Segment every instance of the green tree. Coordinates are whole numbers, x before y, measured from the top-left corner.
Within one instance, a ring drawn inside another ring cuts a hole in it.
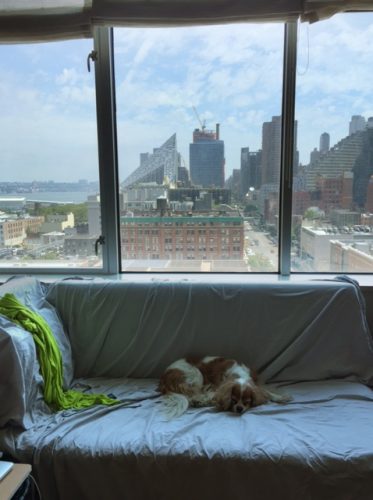
[[[75,224],[87,223],[88,219],[88,212],[86,203],[82,203],[80,204],[65,204],[49,206],[38,206],[33,210],[29,211],[31,215],[38,216],[58,215],[65,215],[71,212],[74,214]]]
[[[248,259],[248,264],[250,267],[251,271],[256,272],[273,272],[274,270],[273,266],[267,257],[264,256],[259,254],[254,254],[256,255],[249,256]]]

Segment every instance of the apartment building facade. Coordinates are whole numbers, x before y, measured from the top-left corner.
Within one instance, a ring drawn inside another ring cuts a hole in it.
[[[242,260],[244,255],[244,226],[243,219],[240,215],[224,216],[196,216],[181,216],[163,217],[157,216],[121,217],[120,229],[121,237],[122,259],[160,259],[189,260]]]

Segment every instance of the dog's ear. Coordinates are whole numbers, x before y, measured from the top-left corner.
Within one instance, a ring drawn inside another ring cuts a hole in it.
[[[223,411],[228,411],[231,405],[232,389],[232,384],[231,382],[227,382],[221,385],[220,385],[215,394],[214,401],[214,403],[217,409]]]
[[[258,406],[264,404],[268,401],[268,397],[266,391],[262,390],[260,386],[255,386],[253,389],[253,402],[252,407]]]
[[[250,366],[250,375],[253,381],[256,383],[258,382],[258,374],[255,368],[251,368]]]

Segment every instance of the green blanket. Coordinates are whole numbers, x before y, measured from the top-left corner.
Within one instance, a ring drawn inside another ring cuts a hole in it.
[[[73,409],[79,409],[88,407],[97,404],[113,405],[121,401],[110,398],[102,394],[84,394],[80,392],[72,390],[63,391],[63,370],[61,353],[51,330],[44,318],[24,305],[12,294],[6,293],[0,300],[0,313],[32,334],[36,347],[42,376],[44,380],[44,398],[47,404],[54,410]]]

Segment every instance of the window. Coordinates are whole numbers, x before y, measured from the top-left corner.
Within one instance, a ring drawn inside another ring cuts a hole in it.
[[[294,170],[293,189],[292,244],[292,271],[346,273],[373,272],[373,120],[371,67],[368,63],[373,53],[371,41],[373,26],[373,15],[351,13],[342,15],[301,28],[299,44],[296,111],[298,130],[299,166]]]
[[[168,247],[160,248],[159,260],[164,264],[163,271],[201,271],[206,269],[205,256],[201,256],[199,246],[192,239],[201,226],[213,228],[216,251],[209,255],[211,272],[278,272],[277,246],[271,240],[277,238],[279,197],[281,131],[281,108],[284,28],[282,24],[232,25],[179,28],[114,28],[114,48],[119,160],[119,196],[121,200],[120,226],[125,225],[132,217],[167,218],[173,226],[181,221],[184,235],[189,236],[185,259],[194,259],[193,267],[181,259],[169,259]],[[137,261],[130,259],[125,247],[121,246],[122,271],[153,270],[148,258],[144,260],[139,252]],[[249,254],[250,243],[259,234],[263,235],[257,248]],[[236,239],[234,248],[227,245],[237,231],[243,237]],[[176,233],[172,233],[170,243],[176,245]],[[158,261],[155,266],[158,272],[162,263]]]
[[[246,24],[169,28],[95,28],[95,39],[24,45],[1,45],[0,119],[2,175],[0,182],[0,269],[12,272],[36,271],[110,273],[138,271],[171,272],[274,273],[318,272],[345,273],[373,272],[373,81],[369,73],[372,49],[373,14],[348,13],[312,24]],[[87,56],[94,49],[97,55],[90,74],[86,68]]]
[[[97,137],[94,76],[86,70],[86,58],[92,47],[92,41],[71,41],[26,45],[0,45],[0,69],[1,73],[0,96],[0,130],[1,134],[0,149],[2,172],[0,187],[0,268],[22,269],[35,268],[42,270],[79,268],[101,270],[103,259],[95,254],[95,242],[101,233],[101,220],[99,178],[97,150]]]

